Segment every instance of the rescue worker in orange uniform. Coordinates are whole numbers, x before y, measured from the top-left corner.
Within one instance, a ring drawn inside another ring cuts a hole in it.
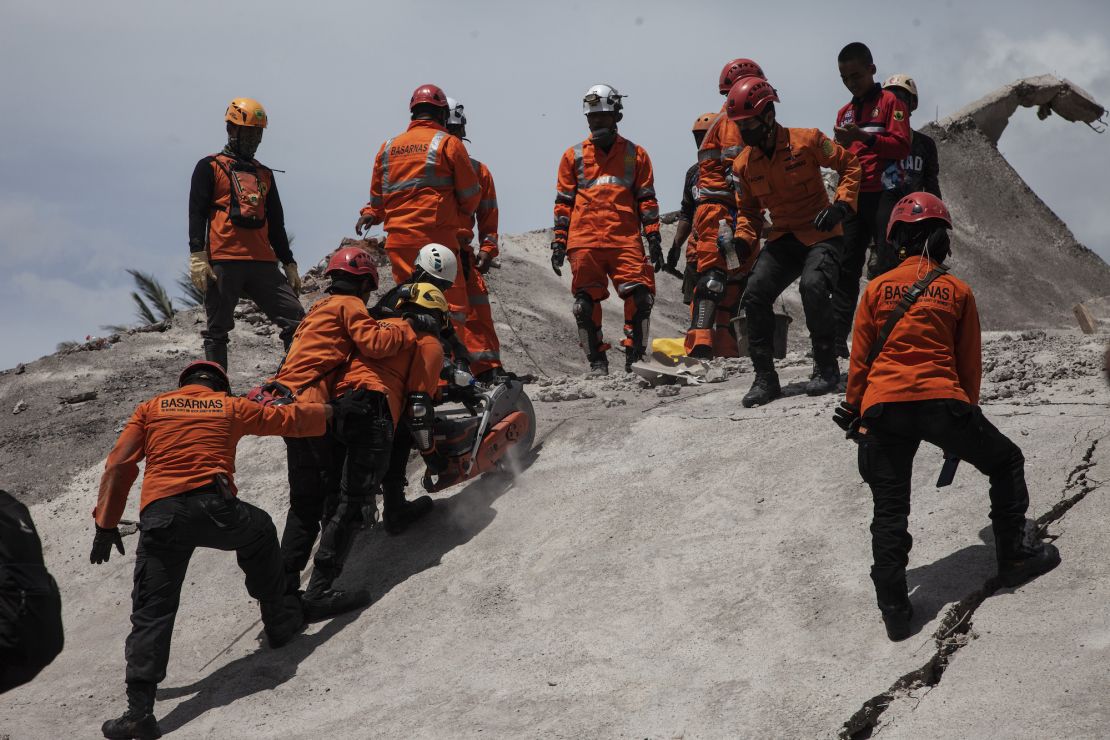
[[[361,355],[353,357],[336,389],[341,393],[365,391],[380,393],[388,402],[388,411],[394,431],[391,449],[375,461],[375,480],[381,483],[383,498],[383,524],[388,535],[400,534],[433,508],[433,500],[426,495],[407,502],[403,496],[407,482],[405,475],[411,450],[415,442],[428,467],[434,471],[442,470],[444,462],[437,454],[431,430],[434,420],[433,402],[437,394],[444,361],[444,351],[439,334],[429,327],[427,331],[419,335],[417,344],[389,358],[371,361]],[[448,306],[442,292],[429,281],[405,285],[397,292],[392,317],[382,319],[382,324],[401,323],[427,319],[442,329],[449,328]]]
[[[696,162],[686,171],[675,235],[666,257],[666,266],[668,271],[678,276],[677,266],[682,245],[687,244],[685,269],[681,276],[683,280],[683,300],[687,305],[691,302],[697,278],[696,237],[692,230],[698,196],[697,185],[700,164]],[[700,147],[716,115],[710,112],[701,115],[695,119],[692,130],[696,148]]]
[[[227,368],[228,334],[234,326],[234,310],[241,296],[248,296],[278,328],[286,348],[304,311],[298,299],[301,283],[284,224],[284,213],[272,170],[253,159],[269,119],[261,104],[249,98],[235,98],[225,112],[228,141],[222,152],[205,157],[196,164],[191,180],[189,206],[190,281],[203,294],[208,326],[202,331],[206,358]],[[275,267],[278,261],[283,265],[284,278]]]
[[[906,569],[912,539],[908,531],[913,460],[922,440],[941,447],[947,459],[965,460],[990,479],[990,517],[994,534],[999,580],[1011,588],[1054,568],[1061,561],[1057,547],[1027,536],[1025,515],[1029,504],[1022,450],[987,420],[978,404],[981,378],[981,333],[975,299],[971,289],[942,266],[949,253],[950,216],[943,202],[931,193],[917,192],[902,198],[894,208],[886,236],[894,244],[901,264],[867,284],[856,313],[846,396],[833,418],[858,444],[859,471],[873,493],[874,513],[871,526],[873,559],[871,575],[887,633],[892,641],[910,637],[913,609],[907,592]]]
[[[366,228],[381,223],[387,233],[385,249],[391,263],[395,282],[399,285],[409,279],[419,249],[430,242],[448,245],[459,259],[458,232],[460,226],[472,223],[481,199],[481,187],[463,142],[447,133],[448,107],[446,95],[441,88],[430,84],[417,87],[410,100],[411,122],[407,130],[383,143],[375,158],[369,200],[355,226],[356,233],[361,234]],[[465,326],[468,312],[467,289],[461,270],[455,284],[445,292],[455,325]]]
[[[852,95],[852,100],[838,111],[834,139],[859,157],[862,173],[858,211],[844,222],[845,235],[840,274],[834,300],[837,329],[837,352],[840,357],[849,357],[847,341],[852,332],[852,322],[864,266],[869,248],[873,247],[880,256],[890,253],[885,234],[892,207],[905,192],[905,175],[901,165],[911,151],[911,133],[908,107],[893,92],[884,89],[875,79],[876,69],[870,50],[864,43],[851,42],[838,53],[838,67],[842,81]]]
[[[608,283],[611,279],[618,295],[624,299],[625,371],[645,354],[655,290],[654,273],[664,267],[657,202],[650,158],[644,149],[618,134],[617,125],[623,117],[622,97],[616,89],[604,84],[589,88],[582,105],[591,133],[588,139],[566,150],[559,163],[554,211],[554,236],[551,261],[557,276],[568,257],[573,275],[571,291],[575,298],[573,311],[592,375],[608,375],[607,344],[603,339],[601,302],[609,295]],[[647,240],[650,264],[645,255],[641,232]]]
[[[330,281],[328,296],[313,305],[296,332],[291,347],[272,383],[280,384],[279,394],[300,401],[324,401],[337,397],[336,386],[352,357],[362,356],[374,361],[387,358],[412,348],[418,341],[412,322],[384,324],[369,316],[366,301],[378,285],[377,269],[369,255],[355,246],[338,250],[331,258],[325,271]],[[341,484],[336,471],[342,464],[341,456],[337,461],[333,436],[308,439],[286,439],[289,471],[290,505],[281,544],[290,593],[296,591],[327,510],[335,508],[342,497]],[[347,592],[330,588],[333,578],[316,581],[321,588],[308,588],[303,597],[308,618],[313,621],[369,603],[369,594],[364,591]],[[317,570],[339,573],[345,553],[332,549],[333,561],[324,556],[330,551],[318,552],[315,563]],[[372,410],[361,403],[345,410],[336,428],[356,428],[365,419],[349,420],[345,417],[365,415]],[[417,324],[422,332],[430,327]]]
[[[758,254],[759,239],[753,240],[751,252],[740,256],[739,268],[729,269],[718,241],[719,225],[722,220],[731,228],[735,218],[735,197],[731,181],[731,165],[743,148],[739,130],[723,106],[710,124],[698,151],[698,195],[693,226],[697,276],[692,295],[690,327],[686,335],[685,350],[688,356],[703,358],[739,356],[739,349],[730,320],[737,314],[747,277]],[[726,63],[719,76],[719,93],[726,97],[736,81],[748,76],[765,77],[761,67],[751,59],[738,58]]]
[[[153,711],[157,684],[165,678],[174,623],[189,561],[196,547],[235,551],[249,594],[259,601],[264,630],[273,648],[287,643],[305,623],[299,599],[286,594],[286,582],[275,528],[268,513],[238,498],[234,480],[236,445],[246,435],[318,436],[324,433],[333,408],[318,402],[267,408],[231,394],[226,371],[216,363],[201,361],[189,364],[179,376],[179,388],[139,404],[108,456],[93,515],[96,529],[90,559],[94,563],[108,562],[112,547],[124,552],[118,527],[130,489],[139,474],[139,462],[146,459],[141,492],[139,534],[135,564],[131,631],[125,648],[128,709],[121,717],[103,723],[105,738],[157,738],[162,735]]]
[[[477,176],[480,187],[480,198],[473,222],[461,225],[458,234],[459,254],[467,288],[468,312],[465,324],[460,327],[461,339],[468,349],[470,370],[480,382],[491,382],[503,375],[499,343],[492,316],[489,293],[484,277],[499,253],[498,236],[498,207],[494,181],[488,167],[472,157],[471,162]],[[447,132],[466,142],[466,118],[463,104],[449,97]],[[477,225],[478,249],[476,254],[471,244]]]
[[[856,157],[816,129],[785,128],[777,122],[774,103],[778,102],[777,92],[765,79],[750,76],[735,83],[727,99],[727,115],[737,123],[746,147],[731,167],[739,196],[735,235],[737,253],[753,253],[766,208],[773,224],[751,274],[743,300],[749,335],[749,352],[755,371],[755,381],[741,403],[746,407],[765,404],[782,395],[773,360],[774,300],[795,280],[800,278],[800,292],[812,344],[814,370],[805,392],[815,396],[836,390],[840,376],[834,345],[835,332],[830,299],[835,286],[843,231],[839,223],[855,208],[860,179],[860,166]],[[834,203],[830,205],[819,168],[832,168],[841,175]]]

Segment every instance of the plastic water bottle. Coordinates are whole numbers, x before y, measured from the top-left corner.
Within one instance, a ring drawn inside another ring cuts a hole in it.
[[[727,270],[737,270],[740,266],[740,262],[734,246],[732,242],[734,234],[726,219],[720,219],[718,229],[717,244],[718,248],[725,258],[726,266]]]

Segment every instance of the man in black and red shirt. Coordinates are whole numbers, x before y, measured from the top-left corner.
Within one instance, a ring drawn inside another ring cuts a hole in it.
[[[873,242],[882,254],[886,244],[885,231],[893,206],[901,196],[904,188],[902,162],[910,153],[911,135],[908,110],[905,104],[875,81],[876,70],[870,50],[863,43],[853,42],[843,48],[838,57],[840,77],[854,97],[838,112],[835,129],[835,140],[858,157],[862,170],[862,178],[857,212],[844,220],[845,236],[838,283],[832,299],[836,323],[836,346],[839,357],[848,357],[847,339],[851,332],[861,277],[869,245]]]

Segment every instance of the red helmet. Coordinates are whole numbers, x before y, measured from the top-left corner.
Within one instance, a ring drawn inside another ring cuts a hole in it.
[[[217,381],[222,384],[225,391],[230,391],[230,383],[225,370],[222,366],[214,362],[203,360],[199,360],[191,363],[183,369],[179,376],[178,381],[179,387],[185,384],[185,380],[190,376],[196,374],[201,374]]]
[[[750,76],[741,79],[734,84],[728,93],[726,105],[726,111],[729,118],[734,121],[744,120],[760,115],[771,102],[780,102],[776,91],[764,78],[754,76]]]
[[[947,228],[952,228],[952,224],[949,211],[941,199],[927,192],[915,192],[904,197],[898,201],[892,211],[887,229],[886,238],[890,241],[895,225],[899,223],[914,223],[930,219],[939,219],[944,222]]]
[[[358,247],[346,247],[336,251],[331,257],[324,273],[331,276],[335,271],[355,276],[370,276],[373,283],[373,288],[376,289],[379,283],[378,270],[369,254],[364,250]]]
[[[765,75],[759,64],[749,58],[737,58],[726,64],[719,75],[719,91],[721,95],[727,95],[737,81],[745,77],[753,76],[765,79]]]
[[[413,93],[410,100],[410,111],[420,104],[429,104],[437,107],[448,108],[447,96],[441,88],[433,84],[425,84],[417,88]]]

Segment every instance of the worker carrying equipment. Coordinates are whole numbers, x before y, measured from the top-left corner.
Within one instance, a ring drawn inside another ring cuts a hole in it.
[[[225,111],[228,142],[222,151],[200,159],[191,178],[188,213],[189,275],[194,287],[203,294],[208,326],[202,331],[206,358],[227,367],[228,334],[234,326],[234,310],[241,296],[249,297],[279,329],[279,335],[286,347],[304,312],[297,297],[302,285],[284,225],[284,213],[272,170],[253,158],[269,121],[265,109],[255,100],[236,97]],[[284,275],[275,268],[280,260]]]
[[[369,201],[363,208],[355,227],[356,233],[380,223],[386,231],[385,251],[391,262],[395,284],[408,281],[412,272],[415,258],[420,248],[429,243],[447,245],[459,260],[458,231],[461,226],[472,222],[481,200],[480,184],[462,140],[449,134],[446,127],[450,112],[444,91],[435,85],[421,85],[410,98],[411,122],[407,130],[383,143],[375,157]],[[451,319],[460,327],[465,324],[469,308],[465,281],[461,276],[444,292],[451,306]]]
[[[132,599],[132,627],[125,649],[128,708],[121,717],[103,723],[105,738],[159,737],[161,733],[153,711],[157,685],[165,678],[174,623],[189,561],[196,547],[235,551],[249,594],[259,602],[264,630],[272,647],[279,647],[294,637],[305,621],[298,596],[288,594],[274,523],[266,512],[238,498],[234,477],[236,448],[240,439],[246,435],[321,436],[334,411],[325,404],[302,403],[264,407],[230,394],[226,372],[216,363],[201,361],[190,364],[181,372],[179,388],[139,404],[108,456],[94,513],[95,533],[90,561],[107,563],[113,546],[124,552],[118,528],[131,485],[139,475],[139,462],[146,458],[141,491],[139,532]]]
[[[832,318],[831,295],[835,286],[843,231],[839,223],[856,208],[861,168],[855,156],[816,129],[785,128],[777,122],[775,104],[780,99],[769,81],[750,76],[735,83],[725,104],[729,117],[737,123],[746,147],[731,166],[738,193],[735,241],[743,252],[753,252],[763,229],[765,210],[772,221],[763,250],[756,262],[743,299],[749,338],[749,352],[757,376],[741,403],[746,407],[767,404],[782,394],[773,359],[774,302],[793,281],[798,279],[814,360],[813,373],[805,391],[811,396],[835,391],[841,378],[834,347],[835,327]],[[835,202],[830,205],[820,168],[831,168],[840,175]]]
[[[723,106],[710,123],[698,149],[697,194],[692,225],[693,240],[687,255],[687,265],[694,264],[687,282],[690,295],[691,316],[685,344],[686,355],[702,358],[739,356],[739,348],[732,321],[739,311],[740,299],[759,250],[758,240],[749,245],[748,253],[735,255],[736,267],[729,267],[729,254],[735,251],[731,238],[720,239],[720,225],[723,220],[731,232],[736,208],[730,167],[744,146],[739,131]],[[737,81],[748,77],[765,78],[761,66],[749,58],[736,58],[725,64],[719,76],[718,89],[725,96]]]
[[[480,199],[473,221],[461,224],[458,233],[458,246],[463,268],[469,309],[459,333],[469,355],[470,369],[480,381],[488,382],[503,374],[499,341],[493,321],[486,275],[499,254],[498,233],[498,221],[499,215],[495,185],[488,166],[472,157],[471,164],[477,176],[480,187]],[[463,104],[452,98],[448,98],[449,115],[447,129],[450,134],[465,140],[467,121]],[[470,245],[476,232],[478,237],[477,251]]]
[[[654,271],[663,267],[659,217],[651,161],[646,151],[617,133],[617,124],[623,117],[622,95],[610,85],[593,85],[584,96],[583,106],[591,136],[565,151],[559,163],[554,211],[554,239],[551,246],[553,270],[560,276],[564,259],[569,258],[573,275],[571,289],[581,345],[586,352],[591,374],[608,375],[607,351],[610,345],[603,340],[601,302],[609,295],[608,286],[610,280],[625,303],[624,330],[625,368],[630,371],[632,363],[644,356],[648,340],[650,316],[655,294]],[[647,243],[647,256],[641,236]]]
[[[917,192],[902,198],[893,209],[888,231],[902,262],[867,285],[857,308],[846,397],[833,418],[858,444],[859,471],[874,496],[874,513],[871,526],[873,559],[871,573],[877,600],[890,640],[901,640],[911,635],[913,608],[908,595],[906,571],[912,540],[908,531],[913,460],[922,440],[942,448],[946,458],[962,458],[990,479],[990,510],[1000,582],[1011,588],[1054,568],[1061,561],[1057,548],[1029,535],[1025,516],[1029,502],[1022,451],[985,417],[979,403],[981,376],[981,332],[974,295],[968,285],[951,274],[943,262],[948,253],[948,231],[953,223],[944,203],[931,194]]]

